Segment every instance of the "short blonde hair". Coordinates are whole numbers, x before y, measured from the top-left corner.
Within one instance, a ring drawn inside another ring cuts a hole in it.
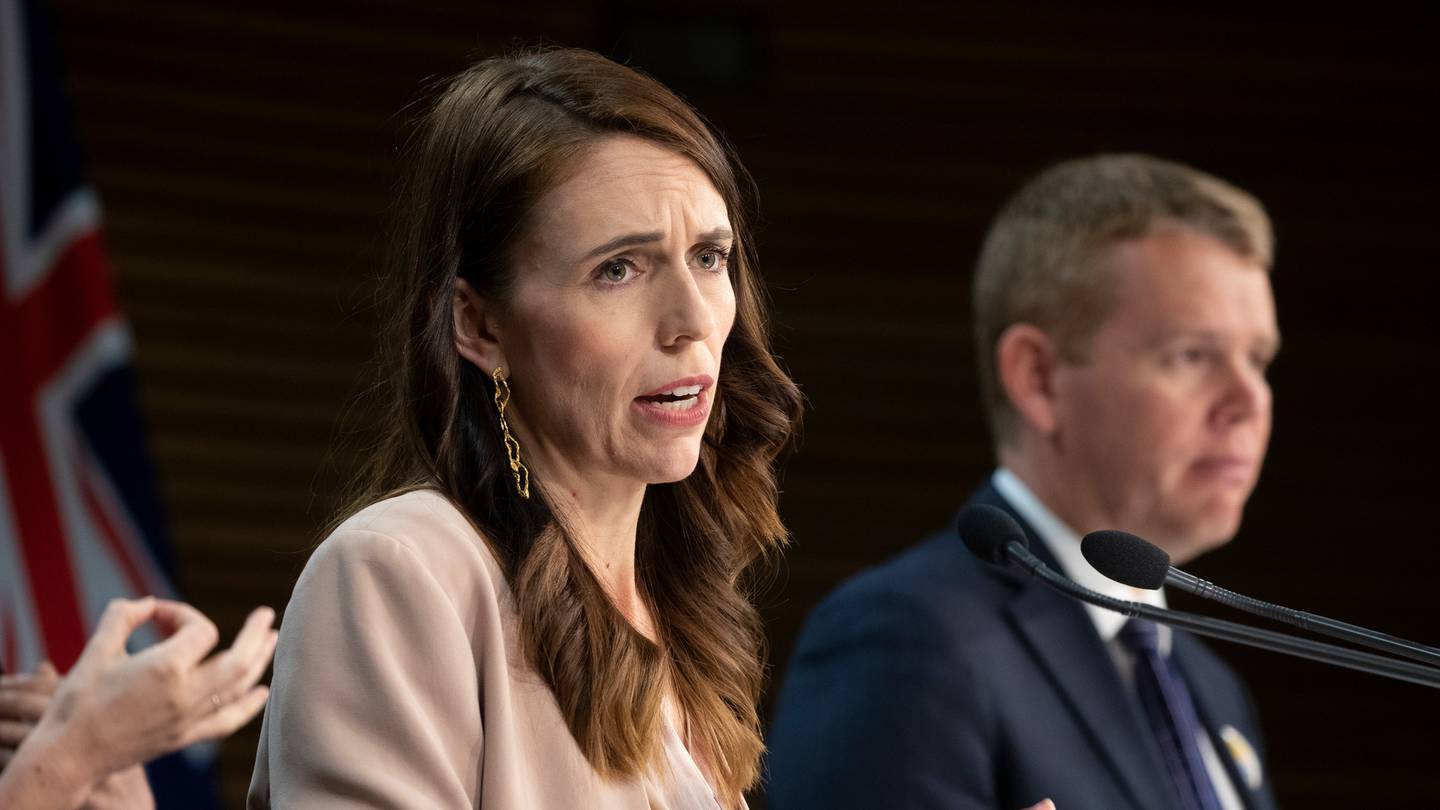
[[[1074,159],[1050,167],[1026,184],[1004,204],[988,232],[979,256],[972,287],[973,320],[984,409],[997,445],[1011,439],[1015,413],[1000,383],[995,355],[1000,337],[1014,323],[1028,323],[1048,333],[1066,359],[1080,359],[1086,343],[1108,314],[1113,300],[1112,280],[1099,259],[1116,242],[1142,238],[1164,224],[1177,224],[1216,238],[1240,254],[1270,268],[1273,257],[1273,233],[1268,215],[1255,197],[1227,182],[1184,165],[1136,153]]]

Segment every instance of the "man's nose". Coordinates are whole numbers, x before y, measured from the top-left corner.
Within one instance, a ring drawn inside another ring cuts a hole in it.
[[[1222,395],[1215,411],[1217,420],[1223,425],[1235,424],[1269,413],[1271,398],[1270,386],[1263,370],[1248,358],[1235,358],[1226,364],[1224,385]]]

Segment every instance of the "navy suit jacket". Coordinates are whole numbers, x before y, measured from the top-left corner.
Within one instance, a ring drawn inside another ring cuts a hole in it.
[[[1080,606],[1021,574],[978,562],[964,547],[953,521],[946,529],[886,564],[854,577],[825,600],[808,619],[788,668],[769,737],[767,804],[772,810],[845,809],[1021,810],[1048,796],[1063,810],[1165,810],[1178,804],[1138,702],[1124,684],[1091,619]],[[1228,724],[1244,735],[1263,763],[1261,735],[1251,700],[1236,674],[1192,636],[1176,631],[1172,651],[1235,786],[1250,810],[1274,810],[1267,779],[1256,789],[1250,789],[1217,731]],[[999,507],[1021,518],[988,483],[970,501]],[[1045,546],[1022,519],[1034,552],[1057,567]]]

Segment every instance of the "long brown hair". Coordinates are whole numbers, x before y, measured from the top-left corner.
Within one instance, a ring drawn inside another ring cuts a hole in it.
[[[801,395],[771,354],[764,296],[757,277],[750,221],[755,201],[754,183],[730,150],[694,110],[654,79],[585,50],[545,49],[485,60],[449,80],[423,115],[408,147],[408,163],[396,209],[390,271],[401,284],[388,369],[391,400],[383,444],[362,478],[353,509],[406,488],[435,487],[453,501],[488,538],[514,590],[527,657],[553,690],[573,737],[592,765],[605,776],[635,776],[651,762],[658,746],[661,702],[671,688],[727,804],[756,781],[761,744],[756,703],[762,686],[764,637],[758,614],[747,597],[744,573],[787,540],[778,512],[774,463],[799,423]],[[619,133],[640,136],[694,160],[724,198],[736,238],[730,264],[737,318],[723,350],[719,385],[695,472],[680,482],[647,487],[638,528],[636,569],[639,587],[655,615],[658,645],[636,631],[615,606],[537,486],[526,501],[518,497],[509,473],[487,375],[457,355],[451,305],[457,278],[465,280],[486,299],[503,303],[514,276],[507,253],[532,204],[595,139]]]

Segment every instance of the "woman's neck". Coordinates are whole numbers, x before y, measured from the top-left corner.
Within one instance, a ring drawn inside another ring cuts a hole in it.
[[[541,470],[534,470],[535,480],[543,483],[544,492],[553,509],[573,534],[592,571],[622,614],[641,632],[652,639],[656,637],[653,621],[637,584],[635,560],[638,522],[646,488],[643,483],[603,476],[581,475],[560,465],[540,463]]]

